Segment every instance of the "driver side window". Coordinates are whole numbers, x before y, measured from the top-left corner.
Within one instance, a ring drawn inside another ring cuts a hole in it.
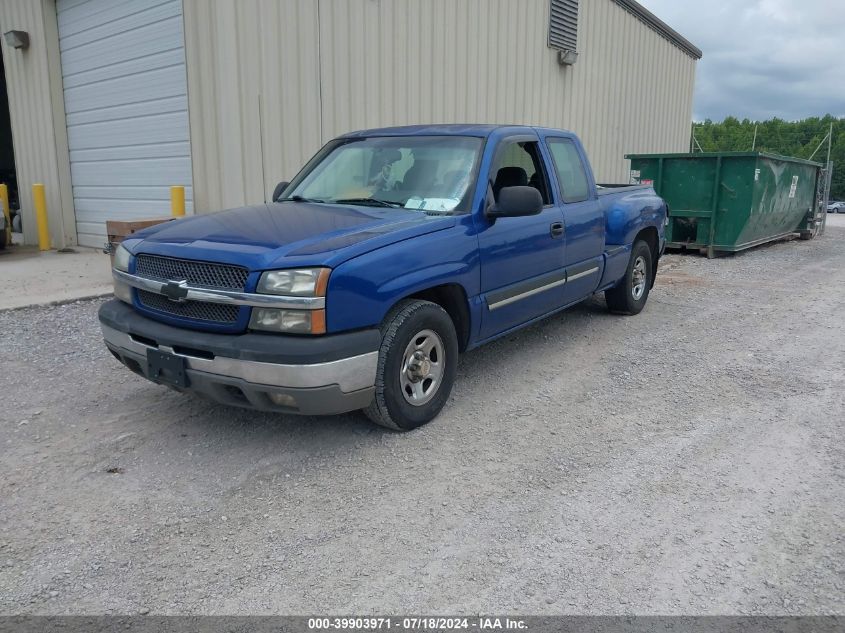
[[[505,141],[499,149],[490,176],[494,198],[498,201],[499,193],[503,187],[520,186],[530,186],[536,188],[541,194],[544,206],[550,204],[549,188],[548,179],[539,150],[539,143],[531,141]]]

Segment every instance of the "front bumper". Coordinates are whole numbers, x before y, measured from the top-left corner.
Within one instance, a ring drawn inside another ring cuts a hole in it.
[[[187,386],[179,389],[199,393],[224,404],[255,409],[309,415],[337,414],[366,407],[373,397],[380,339],[379,330],[367,330],[345,334],[314,337],[248,333],[238,335],[216,334],[186,330],[166,325],[140,315],[123,302],[112,300],[100,307],[99,317],[106,345],[115,357],[134,372],[154,382],[147,358],[147,352],[152,349],[171,354],[184,359]]]

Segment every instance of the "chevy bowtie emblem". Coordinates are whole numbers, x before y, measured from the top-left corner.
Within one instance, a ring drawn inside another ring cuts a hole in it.
[[[175,281],[172,280],[162,285],[161,292],[164,295],[171,301],[179,303],[187,302],[188,286],[187,280]]]

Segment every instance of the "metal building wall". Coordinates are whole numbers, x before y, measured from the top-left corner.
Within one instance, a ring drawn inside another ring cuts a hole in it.
[[[53,244],[57,247],[76,245],[76,232],[74,218],[59,59],[55,5],[53,0],[1,0],[0,5],[0,33],[13,30],[27,31],[31,40],[27,50],[15,50],[1,43],[9,97],[9,103],[25,241],[29,243],[38,243],[32,203],[31,185],[37,182],[44,183],[48,207],[48,217]]]
[[[278,181],[286,177],[290,178],[306,158],[321,146],[318,23],[319,2],[310,0],[183,0],[195,210],[201,212],[260,202],[269,197]]]
[[[184,0],[191,128],[196,209],[201,212],[268,199],[277,180],[289,178],[322,143],[342,132],[369,127],[435,122],[483,122],[533,124],[571,129],[583,138],[599,181],[628,182],[626,152],[685,151],[689,136],[696,60],[611,0],[581,0],[578,37],[580,57],[574,66],[562,67],[547,44],[549,0],[214,0]]]

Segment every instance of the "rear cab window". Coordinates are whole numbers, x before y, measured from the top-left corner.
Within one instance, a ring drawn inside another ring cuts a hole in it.
[[[551,154],[561,190],[563,202],[568,203],[582,202],[590,198],[590,188],[584,165],[576,146],[570,139],[555,137],[548,137],[546,141]]]

